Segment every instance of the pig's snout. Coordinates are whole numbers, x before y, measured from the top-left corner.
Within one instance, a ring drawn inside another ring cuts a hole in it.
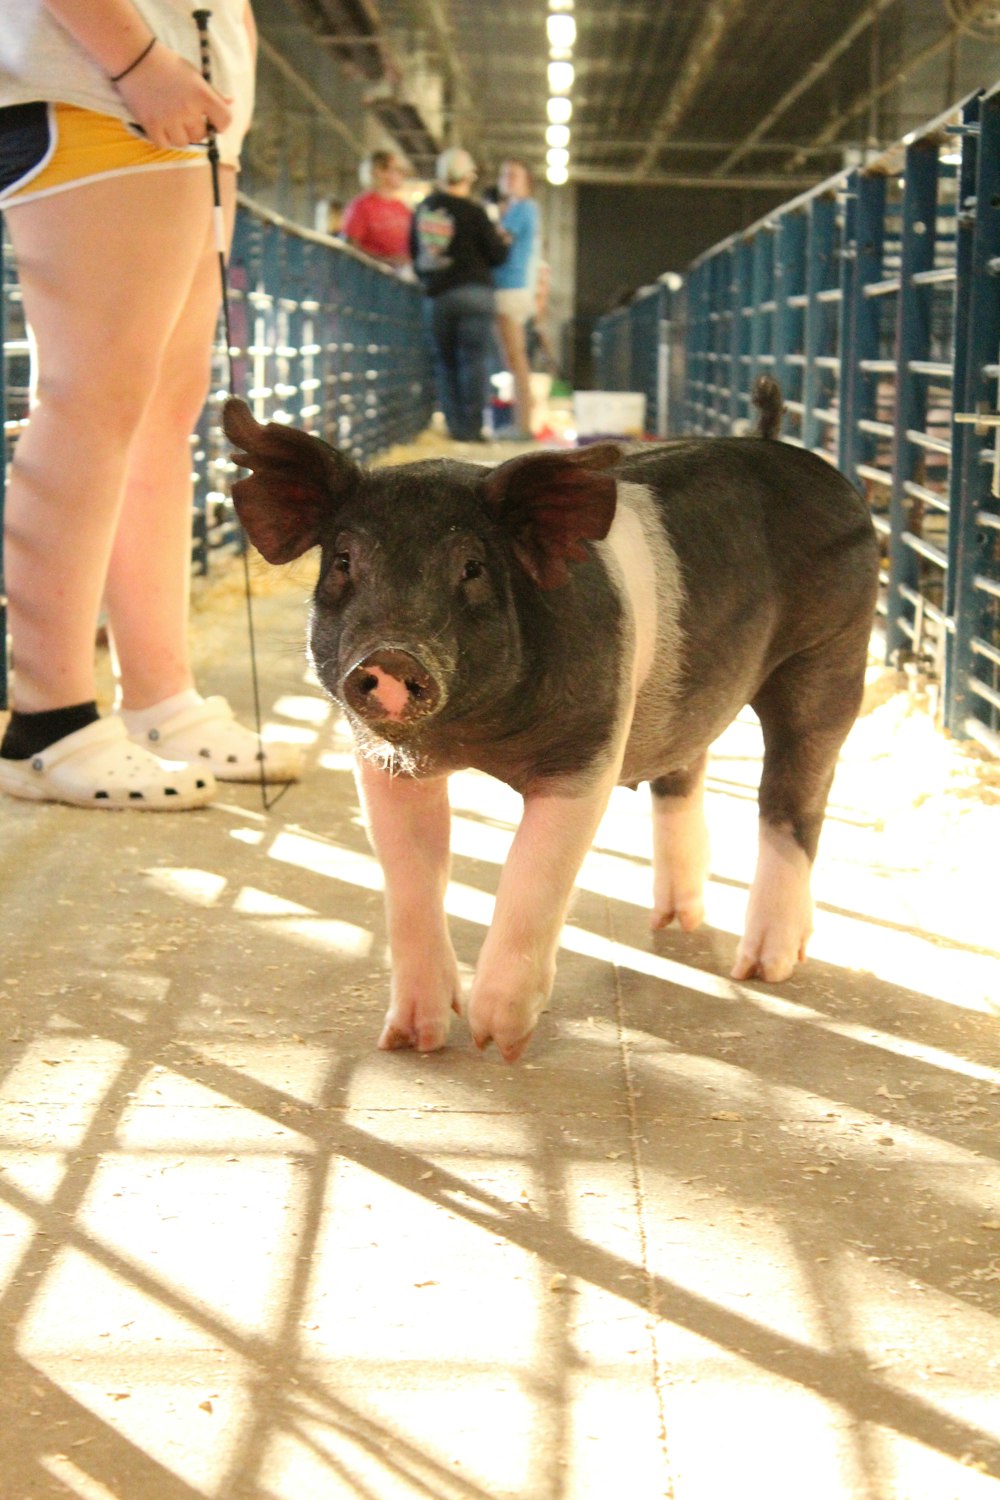
[[[380,648],[370,653],[352,667],[343,680],[344,701],[361,718],[372,723],[405,725],[433,714],[441,705],[444,695],[440,683],[424,663],[411,653],[397,648]]]

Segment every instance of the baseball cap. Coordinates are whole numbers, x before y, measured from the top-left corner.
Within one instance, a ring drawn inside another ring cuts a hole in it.
[[[459,147],[451,147],[442,152],[438,157],[436,167],[436,180],[444,184],[455,184],[475,177],[477,173],[475,162],[469,152]]]

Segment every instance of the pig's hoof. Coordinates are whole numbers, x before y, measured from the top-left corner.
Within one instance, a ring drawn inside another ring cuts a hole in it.
[[[770,944],[766,941],[756,944],[748,943],[746,939],[741,943],[731,975],[733,979],[742,980],[755,978],[768,983],[779,983],[791,977],[798,961],[805,959],[806,938],[804,936],[797,944]]]
[[[493,1041],[505,1062],[512,1063],[519,1059],[529,1043],[532,1033],[528,1034],[514,1041],[504,1038],[489,1036],[479,1036],[473,1033],[473,1039],[480,1052],[485,1051],[489,1044]]]
[[[519,1006],[502,1005],[492,1012],[482,1008],[471,1007],[469,1021],[473,1041],[479,1050],[484,1051],[492,1041],[506,1062],[514,1062],[522,1055],[535,1029],[537,1016],[533,1009],[527,1016]]]
[[[668,928],[675,919],[684,932],[693,931],[700,926],[704,918],[704,902],[700,895],[680,899],[676,901],[654,906],[650,919],[650,928],[654,931]]]
[[[410,1048],[423,1052],[439,1050],[445,1046],[448,1039],[449,1023],[447,1017],[442,1021],[436,1021],[404,1026],[390,1020],[386,1021],[378,1043],[379,1050],[397,1050]]]

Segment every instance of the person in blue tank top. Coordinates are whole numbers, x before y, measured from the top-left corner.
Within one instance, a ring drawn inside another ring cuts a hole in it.
[[[510,240],[507,260],[492,272],[496,294],[497,330],[506,365],[513,377],[516,414],[515,426],[501,435],[514,440],[527,440],[532,436],[530,372],[526,343],[525,327],[533,312],[539,223],[538,206],[532,195],[531,179],[526,165],[518,159],[508,157],[501,165],[498,182],[500,201],[500,230]]]

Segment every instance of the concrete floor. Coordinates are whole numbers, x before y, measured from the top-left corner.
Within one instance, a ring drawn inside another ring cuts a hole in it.
[[[268,726],[307,745],[309,775],[264,816],[257,788],[230,788],[212,809],[183,815],[100,814],[0,801],[0,1340],[0,1498],[103,1500],[610,1500],[995,1500],[1000,1492],[1000,1009],[996,935],[943,935],[932,898],[920,923],[911,867],[879,847],[879,819],[852,793],[835,792],[817,876],[820,913],[813,960],[790,982],[774,988],[727,979],[752,867],[758,746],[754,725],[741,722],[720,744],[710,779],[714,860],[708,926],[696,935],[647,932],[648,834],[645,794],[617,793],[580,882],[552,1005],[521,1065],[477,1054],[459,1021],[448,1049],[431,1057],[375,1051],[386,995],[379,877],[357,817],[345,730],[305,674],[301,648],[306,580],[266,586],[255,610]],[[472,775],[454,778],[455,862],[449,909],[460,959],[473,965],[519,802],[503,788]],[[201,684],[249,712],[244,614],[236,584],[198,614]],[[970,881],[964,913],[982,899],[981,881]]]

